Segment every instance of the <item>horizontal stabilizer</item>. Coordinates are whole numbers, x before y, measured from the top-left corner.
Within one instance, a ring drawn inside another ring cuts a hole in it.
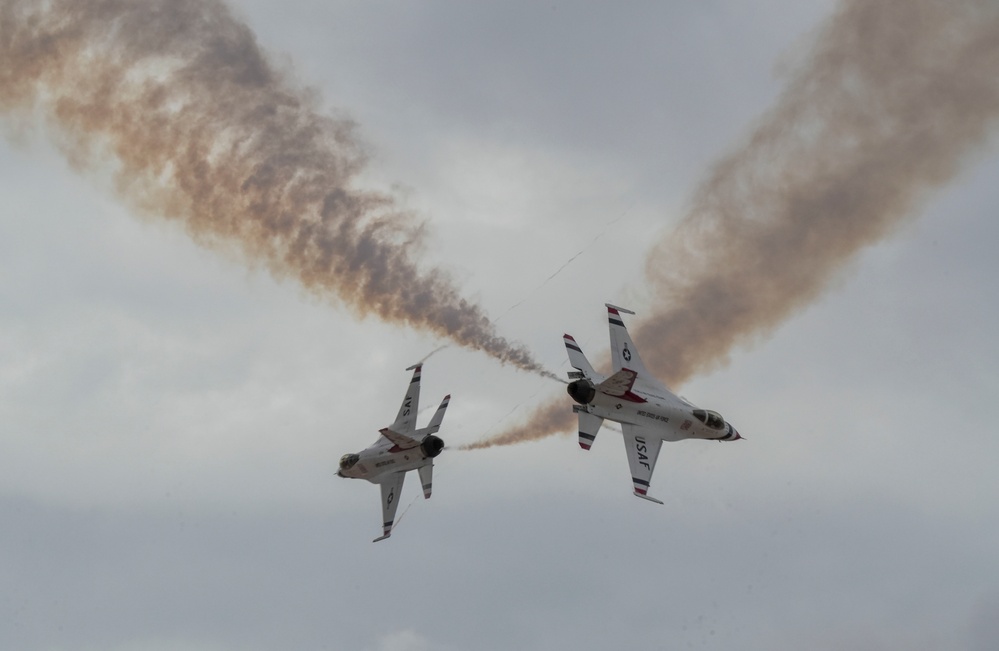
[[[434,434],[439,430],[445,413],[448,407],[451,396],[449,395],[445,396],[431,420],[428,426],[424,431],[428,434]]]
[[[579,346],[571,335],[564,334],[563,339],[571,366],[582,372],[585,377],[594,377],[596,373]]]
[[[578,413],[579,426],[578,433],[578,441],[581,448],[585,450],[589,450],[594,442],[597,434],[603,422],[603,418],[580,410]]]
[[[433,464],[432,460],[426,465],[419,467],[418,472],[421,482],[425,499],[431,498],[432,488]]]

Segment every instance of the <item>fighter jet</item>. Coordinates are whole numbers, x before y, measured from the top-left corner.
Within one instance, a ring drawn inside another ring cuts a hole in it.
[[[425,499],[430,499],[432,488],[433,459],[444,450],[444,441],[435,435],[439,429],[450,400],[450,394],[444,398],[427,427],[415,430],[415,423],[418,410],[422,363],[405,369],[414,371],[412,378],[395,421],[389,427],[381,429],[379,439],[370,447],[358,453],[342,455],[337,473],[340,477],[365,479],[381,486],[383,521],[383,534],[372,542],[377,542],[388,538],[391,534],[405,476],[408,471],[417,469],[422,485]]]
[[[620,315],[635,313],[607,303],[613,374],[607,378],[595,371],[572,336],[565,334],[564,340],[570,363],[576,370],[568,373],[571,382],[566,391],[576,403],[573,407],[579,418],[578,441],[581,448],[590,449],[605,418],[621,424],[636,497],[663,504],[647,494],[662,442],[694,438],[721,441],[735,441],[743,437],[716,412],[697,408],[685,399],[676,395],[647,371]]]

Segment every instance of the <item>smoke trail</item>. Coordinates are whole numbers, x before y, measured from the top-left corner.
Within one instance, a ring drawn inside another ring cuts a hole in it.
[[[415,260],[422,251],[422,227],[396,208],[388,196],[356,189],[352,183],[365,160],[351,121],[320,115],[312,92],[296,87],[272,66],[248,27],[236,19],[220,0],[1,0],[0,5],[0,111],[15,119],[41,115],[58,130],[62,148],[75,166],[94,171],[114,162],[116,189],[126,201],[143,212],[181,221],[199,244],[237,252],[280,278],[291,277],[319,296],[344,304],[358,313],[419,328],[525,369],[549,376],[523,347],[502,339],[481,309],[460,296],[451,278],[439,269],[422,270]]]
[[[999,4],[986,0],[846,0],[818,34],[815,45],[778,100],[741,148],[717,163],[695,193],[690,212],[675,231],[657,244],[647,255],[646,274],[655,299],[654,310],[634,333],[649,368],[670,385],[677,386],[693,375],[724,364],[732,347],[757,340],[821,293],[838,270],[864,247],[888,235],[906,216],[912,216],[927,192],[952,180],[969,154],[984,142],[999,113]],[[554,418],[553,406],[541,406],[526,424],[481,442],[478,447],[536,439],[571,428],[575,422],[562,396],[563,418]]]
[[[437,353],[449,347],[447,344],[439,346],[430,352],[417,362],[417,364],[423,364],[429,359]]]
[[[535,409],[523,425],[516,426],[489,438],[473,443],[459,446],[458,450],[472,450],[512,444],[539,439],[556,433],[569,431],[576,424],[576,417],[564,400],[560,399],[543,404]]]

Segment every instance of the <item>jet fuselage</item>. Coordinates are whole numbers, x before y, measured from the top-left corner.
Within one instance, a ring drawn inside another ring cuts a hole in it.
[[[567,392],[587,413],[609,420],[655,430],[661,439],[668,441],[677,441],[686,439],[733,440],[740,437],[738,432],[717,413],[700,409],[671,393],[638,382],[631,388],[629,396],[613,396],[602,392],[588,379],[579,379],[569,384]],[[590,396],[589,402],[583,401]]]
[[[403,449],[383,439],[359,453],[344,455],[341,459],[337,475],[342,477],[364,479],[373,483],[379,483],[385,477],[393,473],[404,472],[419,468],[438,455],[443,448],[443,442],[440,438],[431,435],[426,438],[421,446]]]

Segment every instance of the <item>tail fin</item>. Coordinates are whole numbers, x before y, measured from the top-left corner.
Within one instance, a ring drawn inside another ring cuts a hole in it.
[[[585,411],[585,407],[578,405],[574,405],[574,409],[578,414],[579,423],[578,432],[578,441],[581,448],[585,450],[589,450],[593,444],[604,419],[602,417],[596,416]]]
[[[564,333],[563,337],[570,364],[575,368],[583,373],[586,378],[593,378],[596,374],[592,366],[581,349],[572,336]]]
[[[445,396],[432,418],[428,426],[425,430],[426,434],[433,434],[437,432],[441,425],[451,397],[450,395]]]
[[[595,389],[600,392],[610,396],[622,398],[634,402],[646,402],[646,400],[633,392],[632,389],[637,376],[636,372],[629,369],[623,368],[596,386]]]

